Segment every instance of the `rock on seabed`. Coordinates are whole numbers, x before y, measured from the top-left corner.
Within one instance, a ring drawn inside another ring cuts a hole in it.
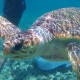
[[[55,70],[47,71],[41,70],[37,67],[36,63],[32,60],[17,61],[12,61],[13,64],[11,64],[11,61],[9,60],[8,59],[0,75],[0,80],[77,80],[76,76],[72,69],[65,70],[65,72],[60,72],[63,70],[60,71],[56,69],[56,72]],[[12,65],[12,67],[10,66]]]

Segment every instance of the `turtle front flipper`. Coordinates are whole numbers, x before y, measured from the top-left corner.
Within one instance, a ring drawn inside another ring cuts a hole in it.
[[[21,33],[21,30],[15,26],[15,25],[10,22],[5,18],[1,16],[0,17],[0,37],[4,39],[6,41],[12,39],[10,38],[15,38],[20,31]]]
[[[18,28],[16,28],[18,27],[7,20],[7,19],[1,16],[0,17],[0,37],[4,40],[3,45],[3,51],[2,52],[6,51],[4,52],[7,53],[6,49],[7,50],[11,50],[9,49],[15,45],[15,43],[18,43],[20,41],[16,38],[20,38],[20,33],[22,33],[20,29]],[[2,54],[4,55],[3,52]],[[14,42],[14,40],[15,40],[15,41]],[[5,47],[4,48],[4,46],[5,46]]]
[[[80,80],[80,46],[74,43],[70,43],[68,46],[68,54],[70,61],[72,65],[73,70],[74,70],[77,76],[78,80]]]

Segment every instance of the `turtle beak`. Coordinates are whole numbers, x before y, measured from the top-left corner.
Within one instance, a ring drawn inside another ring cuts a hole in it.
[[[10,55],[11,52],[10,47],[11,49],[10,43],[4,43],[3,46],[3,56],[5,56],[5,57],[9,55]]]
[[[23,42],[21,41],[15,40],[12,42],[13,41],[8,41],[3,44],[3,56],[7,57],[8,56],[9,57],[14,56],[15,52],[15,51],[19,51],[22,47],[23,46]]]

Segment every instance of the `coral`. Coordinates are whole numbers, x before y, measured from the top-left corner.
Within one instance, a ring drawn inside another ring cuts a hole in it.
[[[65,66],[61,67],[60,66],[60,70],[59,71],[59,67],[52,70],[47,70],[47,71],[39,69],[37,65],[32,58],[32,60],[27,60],[17,61],[11,61],[8,59],[0,75],[1,77],[0,78],[2,78],[2,80],[77,80],[77,79],[74,72],[73,71],[71,67],[68,67],[66,70]],[[12,64],[10,63],[12,62]],[[12,67],[10,66],[12,65]]]

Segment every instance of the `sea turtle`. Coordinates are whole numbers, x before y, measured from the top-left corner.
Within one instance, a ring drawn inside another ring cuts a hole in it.
[[[61,61],[68,60],[69,57],[69,59],[75,72],[76,72],[78,79],[79,80],[80,80],[80,51],[79,53],[80,48],[79,43],[80,45],[80,8],[70,7],[72,8],[64,8],[49,12],[45,14],[36,20],[36,22],[32,24],[31,28],[24,32],[22,31],[13,24],[10,22],[5,18],[1,16],[0,17],[0,37],[2,37],[4,41],[3,46],[2,54],[4,57],[8,57],[8,58],[17,60],[24,59],[32,58],[38,56],[40,56],[45,59],[52,61]]]

